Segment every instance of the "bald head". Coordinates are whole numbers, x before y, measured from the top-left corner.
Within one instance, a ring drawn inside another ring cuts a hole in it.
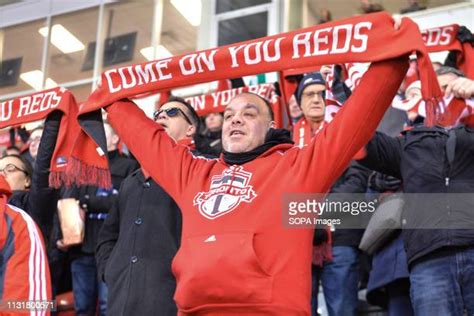
[[[268,117],[271,121],[274,121],[274,114],[269,101],[261,96],[257,94],[250,92],[242,92],[234,97],[231,101],[232,103],[233,99],[235,99],[239,97],[246,97],[250,98],[249,100],[253,99],[258,101],[254,101],[260,104],[264,105],[264,107],[263,112],[267,113]]]
[[[266,100],[255,94],[245,92],[234,97],[224,111],[224,119],[222,137],[224,151],[236,153],[251,151],[264,143],[266,134],[269,128],[274,127],[273,114]]]

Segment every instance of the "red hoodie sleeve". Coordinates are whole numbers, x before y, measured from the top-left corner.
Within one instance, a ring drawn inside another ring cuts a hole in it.
[[[114,129],[140,163],[141,166],[150,173],[151,177],[165,189],[175,200],[182,192],[184,188],[188,185],[191,178],[196,175],[198,165],[206,164],[206,160],[198,158],[194,158],[188,148],[182,145],[178,145],[173,139],[168,136],[162,127],[147,117],[143,111],[137,107],[134,102],[121,100],[114,103],[105,109],[108,113],[108,120]]]
[[[319,193],[326,193],[332,184],[342,173],[359,150],[369,142],[386,110],[390,105],[406,74],[408,67],[408,58],[404,57],[387,61],[373,63],[363,77],[359,85],[330,124],[325,127],[312,141],[309,145],[300,150],[294,159],[295,175],[301,179],[302,189]]]

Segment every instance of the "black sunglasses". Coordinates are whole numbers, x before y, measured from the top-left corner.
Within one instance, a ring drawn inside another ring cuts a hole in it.
[[[174,108],[162,109],[158,110],[154,112],[153,117],[155,121],[157,120],[161,113],[165,112],[168,117],[174,117],[181,113],[187,122],[191,125],[193,125],[191,121],[185,113],[184,111],[179,108],[173,107]]]

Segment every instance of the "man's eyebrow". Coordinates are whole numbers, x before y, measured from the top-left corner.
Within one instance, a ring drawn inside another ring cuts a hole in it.
[[[251,103],[249,103],[243,107],[245,108],[243,109],[254,109],[258,112],[260,112],[259,109],[260,108],[256,105]]]
[[[259,107],[257,105],[250,103],[247,104],[242,108],[247,109],[255,109],[258,113],[259,111]],[[231,111],[235,111],[234,110],[228,107],[224,110],[224,113]]]

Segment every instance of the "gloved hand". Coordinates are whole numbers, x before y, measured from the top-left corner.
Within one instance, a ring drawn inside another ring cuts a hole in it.
[[[469,29],[464,26],[461,26],[458,31],[456,36],[459,41],[463,43],[465,43],[467,42],[474,46],[474,36],[470,31]]]
[[[380,192],[392,191],[394,192],[400,189],[401,184],[402,184],[401,180],[398,179],[392,176],[380,173],[376,173],[371,175],[369,179],[369,187],[373,190]]]

